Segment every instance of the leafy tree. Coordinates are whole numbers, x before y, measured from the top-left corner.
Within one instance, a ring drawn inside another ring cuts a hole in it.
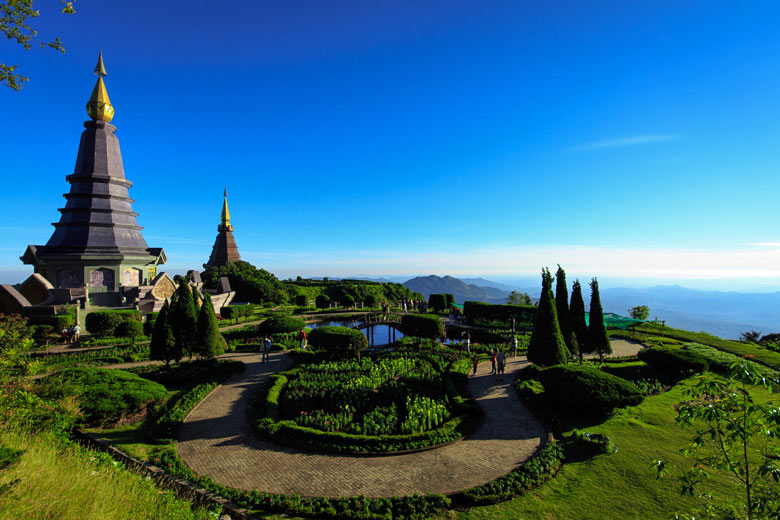
[[[720,518],[775,519],[780,515],[780,493],[777,484],[780,479],[780,409],[771,403],[763,404],[757,401],[755,393],[759,389],[772,390],[768,380],[743,358],[731,365],[726,377],[707,374],[699,378],[694,386],[683,392],[688,400],[678,403],[676,423],[685,428],[694,428],[695,434],[682,453],[693,458],[693,465],[680,479],[682,492],[694,496],[699,486],[709,479],[712,470],[736,482],[741,490],[740,498],[706,496],[705,512],[710,516]],[[669,473],[663,461],[655,460],[654,465],[660,477]],[[698,512],[693,515],[678,514],[676,518],[699,518]]]
[[[761,340],[761,331],[752,330],[750,331],[745,331],[741,332],[740,339],[741,341],[757,343]]]
[[[640,305],[632,308],[628,310],[629,314],[633,319],[645,321],[648,317],[650,312],[650,308],[644,305]]]
[[[552,292],[552,276],[546,267],[542,271],[542,288],[527,355],[529,361],[542,366],[549,366],[566,363],[568,351],[562,336],[558,322],[557,313]]]
[[[307,295],[305,294],[298,294],[295,298],[295,302],[296,306],[301,307],[308,307],[309,303],[309,299]]]
[[[199,355],[207,359],[212,359],[223,353],[222,346],[222,342],[218,328],[218,324],[209,293],[204,293],[204,298],[198,315],[197,324],[198,337],[197,340],[197,351]]]
[[[327,295],[323,294],[319,294],[315,299],[315,306],[320,309],[326,309],[329,307],[330,303],[330,299]]]
[[[182,351],[177,349],[177,345],[171,324],[171,319],[172,315],[167,299],[155,321],[154,328],[150,344],[150,359],[155,360],[162,360],[166,362],[166,366],[170,366],[170,360],[178,361],[182,358]]]
[[[355,298],[349,294],[345,294],[341,299],[340,302],[341,306],[345,308],[349,308],[354,306],[355,304]]]
[[[226,276],[230,283],[231,289],[236,291],[236,300],[256,303],[271,302],[278,304],[288,302],[288,294],[283,283],[277,279],[274,275],[263,269],[259,269],[246,261],[236,261],[224,266],[210,266],[201,275],[205,288],[216,289],[220,277]]]
[[[568,294],[565,271],[559,264],[556,274],[556,281],[555,302],[559,326],[565,343],[571,356],[575,358],[578,354],[578,348],[577,343],[573,335],[572,330],[568,299]]]
[[[368,294],[365,298],[364,300],[364,304],[368,307],[370,308],[376,306],[378,302],[377,303],[377,298],[376,296],[372,294]]]
[[[66,52],[58,37],[48,42],[36,42],[37,31],[30,24],[34,18],[38,17],[40,13],[34,6],[34,0],[5,0],[0,3],[0,30],[7,38],[23,46],[25,50],[30,50],[33,44],[37,43],[42,48],[51,48],[62,53]],[[0,81],[3,85],[19,91],[30,78],[14,73],[19,66],[0,63]],[[73,1],[62,1],[63,6],[62,13],[67,14],[74,14]]]
[[[513,290],[510,293],[506,301],[507,304],[522,305],[530,305],[532,304],[530,296],[526,293]]]
[[[590,284],[591,290],[591,295],[589,319],[588,334],[588,344],[589,352],[593,352],[598,353],[600,361],[603,361],[604,356],[612,353],[611,343],[604,322],[602,305],[601,305],[597,278],[593,278]]]
[[[27,324],[27,319],[17,314],[11,315],[0,315],[0,384],[13,375],[25,375],[33,371],[33,367],[25,359],[24,352],[31,349],[33,345],[32,335],[33,331]]]
[[[585,312],[584,301],[582,295],[580,282],[576,279],[573,284],[570,306],[570,320],[573,336],[573,340],[577,343],[581,364],[583,353],[590,352],[589,347],[587,342],[588,338],[588,329],[585,317]]]
[[[172,328],[176,342],[176,349],[188,355],[191,360],[197,346],[198,337],[197,320],[198,313],[189,284],[187,283],[186,279],[181,278],[175,294],[176,297],[171,306],[171,322]]]

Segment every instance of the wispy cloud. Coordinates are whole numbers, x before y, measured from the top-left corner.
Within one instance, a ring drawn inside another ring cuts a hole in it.
[[[780,242],[773,242],[769,241],[767,242],[761,242],[749,243],[747,244],[748,246],[765,248],[780,248]]]
[[[582,151],[604,149],[618,148],[657,143],[676,140],[681,137],[677,135],[640,135],[603,140],[587,143],[571,148],[576,151]]]

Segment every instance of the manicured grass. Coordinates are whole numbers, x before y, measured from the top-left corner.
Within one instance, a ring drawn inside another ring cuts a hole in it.
[[[202,520],[212,518],[206,510],[194,510],[189,502],[177,500],[171,492],[162,490],[149,481],[124,469],[104,455],[91,452],[74,444],[58,444],[51,436],[44,434],[33,435],[7,429],[0,433],[0,444],[13,448],[24,450],[19,461],[7,468],[0,474],[0,486],[17,481],[9,490],[0,494],[0,520],[24,518],[70,520],[101,519],[121,519]]]
[[[649,397],[639,406],[626,409],[600,425],[589,427],[588,431],[607,434],[619,450],[616,454],[598,456],[585,461],[565,464],[556,478],[534,491],[509,502],[493,506],[476,508],[456,515],[459,519],[608,519],[612,518],[646,520],[653,519],[666,520],[673,511],[690,511],[702,505],[697,499],[680,495],[676,477],[692,463],[678,452],[693,435],[692,431],[683,429],[674,424],[675,411],[672,406],[683,399],[682,390],[691,383],[689,379],[664,394]],[[733,496],[738,490],[721,477],[717,477],[702,487],[717,496]],[[660,481],[656,480],[651,464],[656,457],[672,465],[672,475]],[[759,398],[765,400],[770,397],[765,391],[758,391]]]

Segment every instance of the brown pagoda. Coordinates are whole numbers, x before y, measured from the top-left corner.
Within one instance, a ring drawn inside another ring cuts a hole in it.
[[[218,228],[218,233],[208,262],[203,265],[206,269],[213,266],[223,266],[233,262],[240,261],[241,259],[233,234],[233,227],[230,223],[230,216],[227,201],[227,193],[225,188],[223,204],[221,215],[221,222]]]
[[[134,212],[128,190],[133,184],[125,178],[118,138],[114,135],[117,128],[110,123],[114,115],[114,109],[110,102],[103,79],[106,74],[101,53],[95,71],[98,79],[86,108],[91,120],[84,123],[74,173],[66,177],[71,189],[64,196],[66,200],[59,222],[53,224],[55,231],[45,245],[30,245],[21,258],[23,262],[34,266],[35,271],[51,283],[53,288],[87,295],[87,303],[100,306],[121,306],[123,289],[148,284],[157,274],[157,266],[167,261],[161,248],[150,248],[143,237]]]

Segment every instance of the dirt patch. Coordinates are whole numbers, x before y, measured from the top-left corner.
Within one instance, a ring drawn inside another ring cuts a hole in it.
[[[620,339],[611,339],[611,345],[613,352],[609,357],[635,356],[640,351],[644,349],[645,345],[636,341],[619,338]],[[584,358],[598,358],[598,354],[586,354]]]

